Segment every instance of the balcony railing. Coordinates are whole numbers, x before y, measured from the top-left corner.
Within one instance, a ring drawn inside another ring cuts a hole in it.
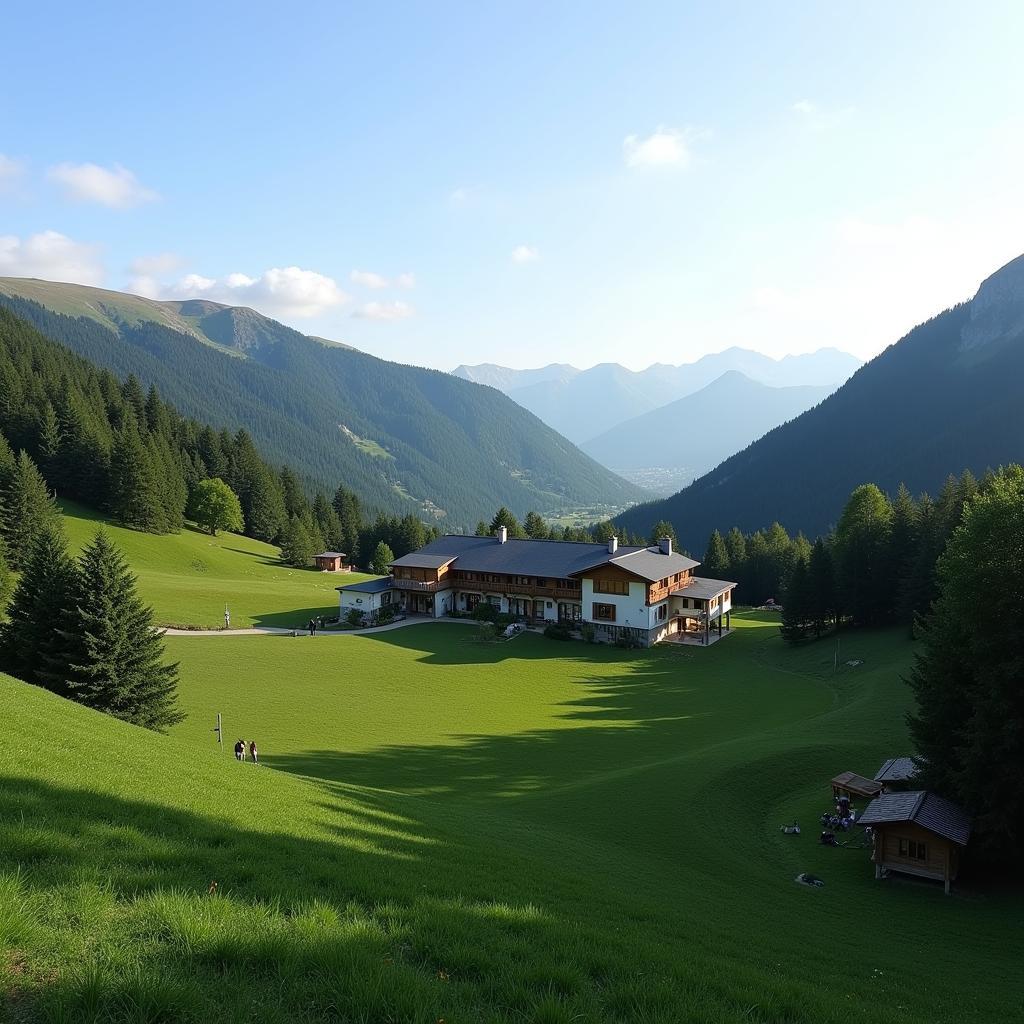
[[[450,576],[441,581],[421,581],[398,578],[393,578],[393,587],[399,590],[428,593],[451,589],[480,593],[498,593],[515,597],[544,598],[580,602],[582,593],[581,589],[572,588],[540,586],[525,584],[516,584],[504,581],[494,582],[466,580]]]
[[[437,581],[427,582],[398,578],[394,578],[391,585],[396,589],[420,592],[435,592],[443,587],[447,590],[450,586],[449,582],[441,583]]]

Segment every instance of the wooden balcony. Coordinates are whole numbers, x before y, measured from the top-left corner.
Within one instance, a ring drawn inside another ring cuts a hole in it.
[[[406,579],[394,578],[392,582],[393,588],[401,590],[432,593],[442,589],[449,589],[451,584],[447,582],[432,581],[426,582]]]

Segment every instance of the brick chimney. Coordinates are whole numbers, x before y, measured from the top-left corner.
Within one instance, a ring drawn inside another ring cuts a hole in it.
[[[507,527],[503,525],[498,528],[497,538],[500,544],[505,544],[507,541]]]
[[[672,540],[668,537],[659,538],[658,544],[660,552],[666,555],[672,555]]]
[[[608,554],[614,554],[617,552],[618,544],[618,540],[617,536],[612,536],[608,542]]]

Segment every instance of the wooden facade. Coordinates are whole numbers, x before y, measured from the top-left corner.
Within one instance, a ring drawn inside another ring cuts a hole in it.
[[[875,878],[882,878],[886,872],[893,871],[941,881],[947,893],[958,872],[960,850],[956,843],[913,822],[901,822],[875,825],[872,832],[872,860],[875,865]]]
[[[352,566],[345,561],[347,557],[344,553],[336,552],[323,552],[313,556],[314,564],[318,570],[328,572],[348,572],[352,571]]]

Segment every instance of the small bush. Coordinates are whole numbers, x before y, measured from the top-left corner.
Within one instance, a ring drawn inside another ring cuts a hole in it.
[[[344,619],[351,627],[358,627],[362,625],[364,613],[357,609],[351,608]]]
[[[551,623],[544,628],[544,635],[550,639],[566,641],[572,639],[572,633],[569,627],[560,623]]]
[[[378,625],[388,624],[394,620],[395,615],[394,608],[390,605],[385,605],[378,611],[376,620]]]
[[[479,627],[478,638],[484,642],[495,642],[498,636],[498,632],[496,626],[490,622],[481,622]]]
[[[588,643],[593,643],[595,639],[595,630],[593,625],[587,622],[581,622],[579,629],[583,640]]]
[[[499,616],[499,612],[498,608],[488,602],[482,602],[471,612],[471,617],[478,622],[482,622],[495,623]]]

